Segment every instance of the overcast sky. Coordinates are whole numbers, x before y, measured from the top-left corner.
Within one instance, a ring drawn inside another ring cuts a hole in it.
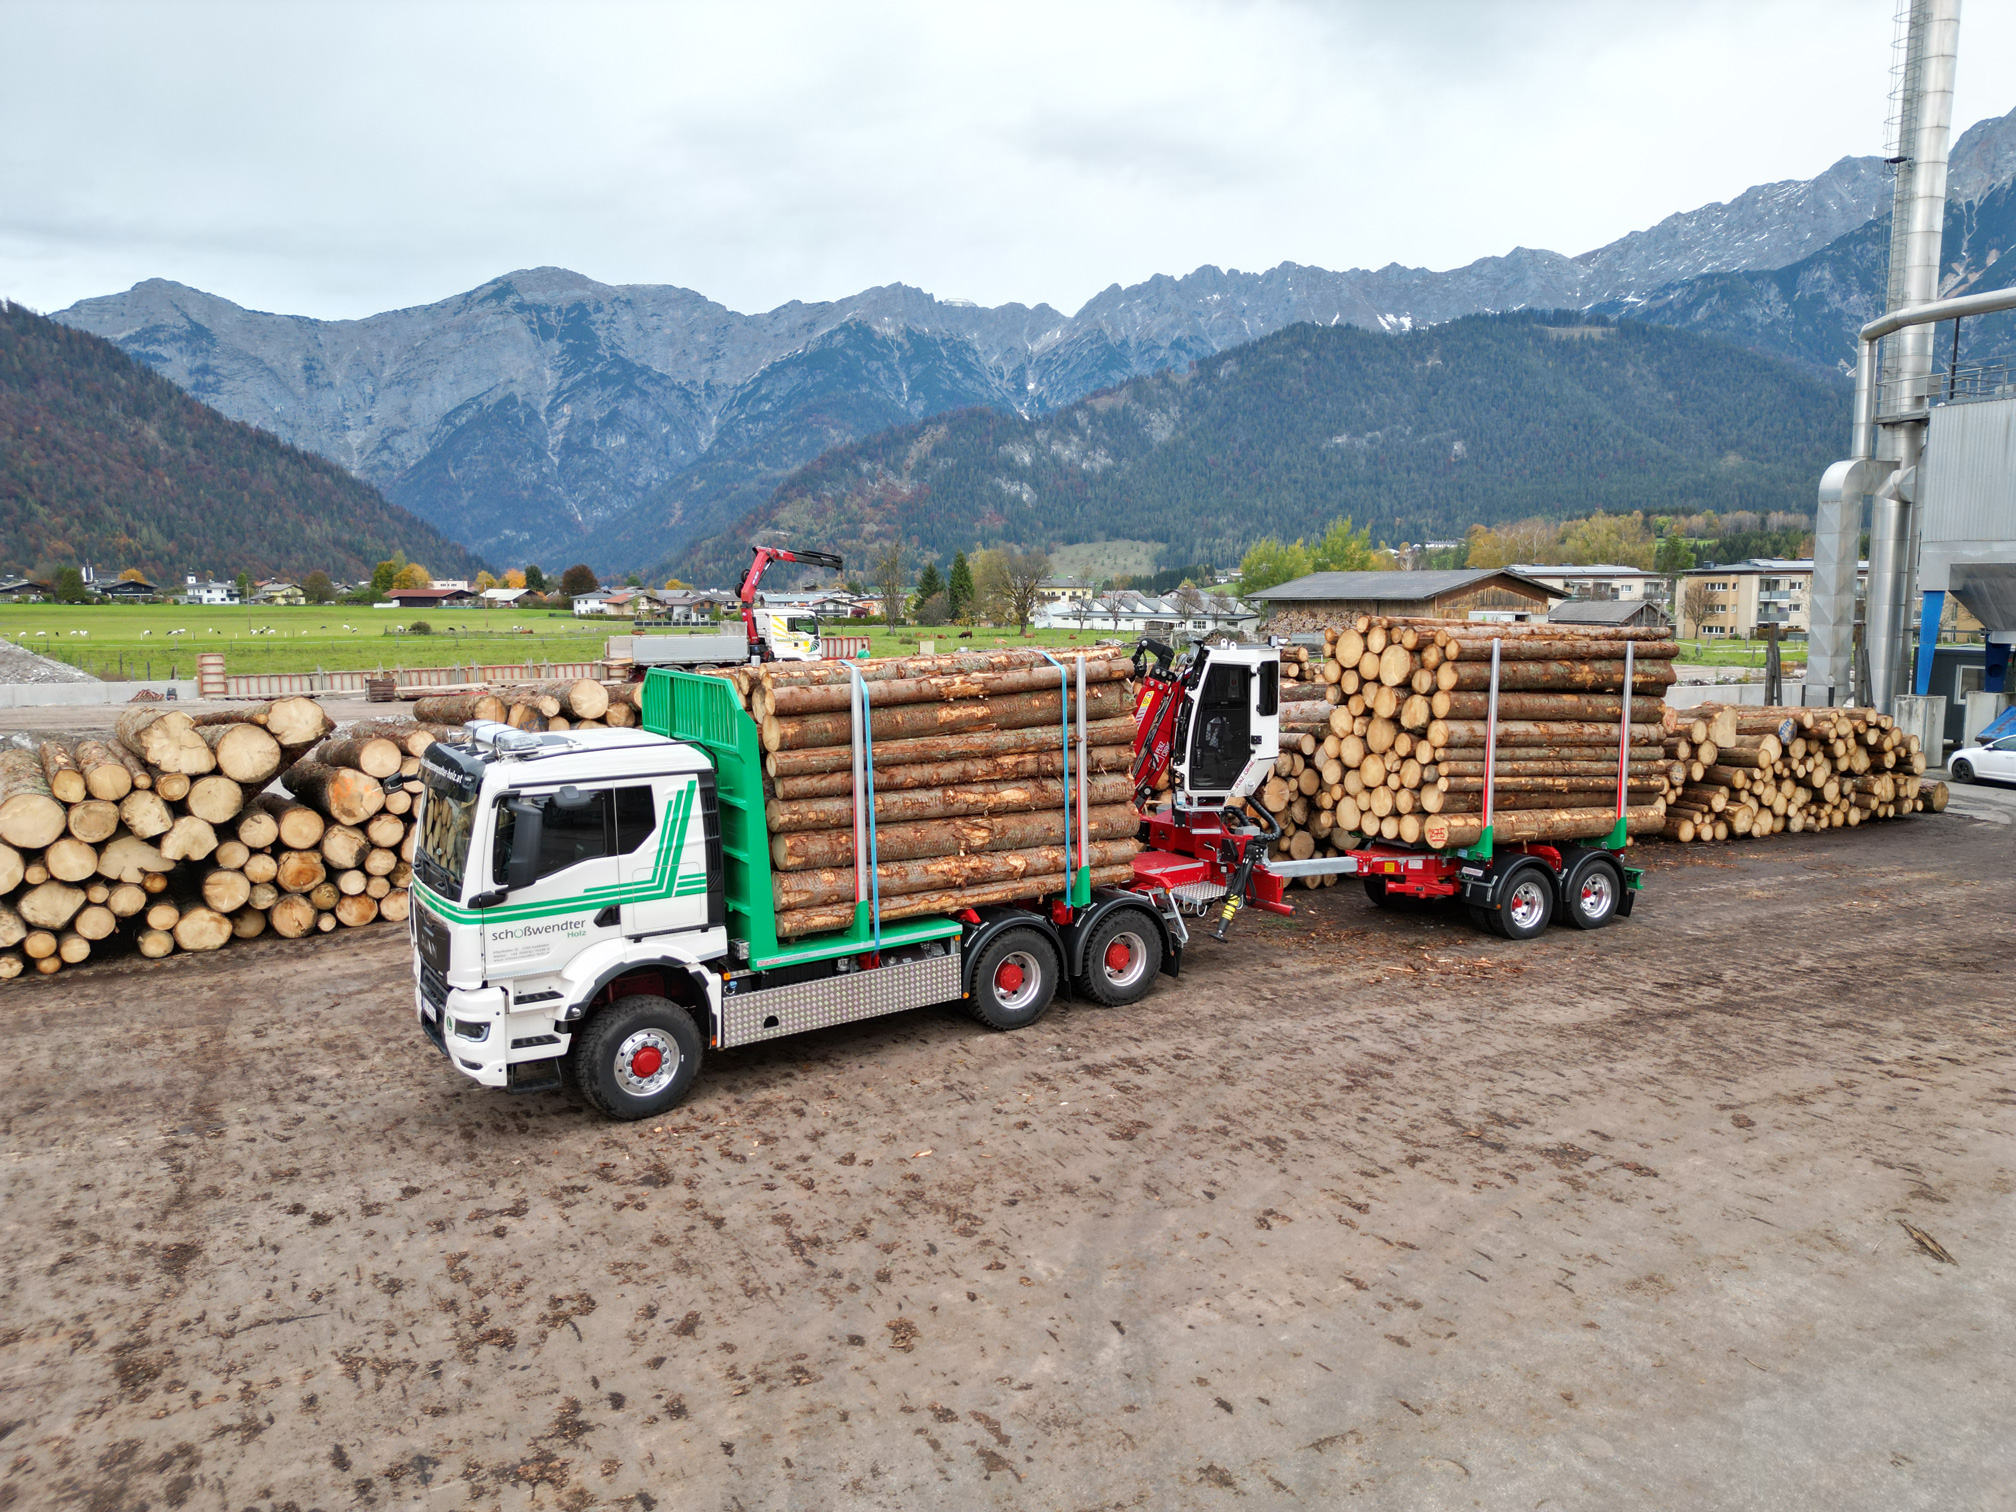
[[[1843,155],[1880,153],[1895,0],[1212,3],[1208,0],[642,4],[148,0],[138,5],[0,0],[0,293],[45,310],[163,276],[263,309],[338,318],[437,300],[514,268],[560,264],[607,282],[676,282],[744,311],[901,281],[949,298],[1076,307],[1106,285],[1215,265],[1455,266],[1523,244],[1574,254],[1758,182],[1812,176]],[[1955,129],[2016,106],[2016,0],[1966,0]]]

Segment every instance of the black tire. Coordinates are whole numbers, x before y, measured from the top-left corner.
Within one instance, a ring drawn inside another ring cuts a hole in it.
[[[1363,886],[1368,900],[1377,907],[1388,909],[1397,909],[1401,903],[1401,897],[1390,892],[1384,879],[1376,876],[1368,876],[1363,879]]]
[[[1468,904],[1466,907],[1471,924],[1481,932],[1496,933],[1495,914],[1493,910],[1480,905]]]
[[[1557,909],[1553,880],[1547,870],[1537,863],[1530,862],[1515,867],[1504,878],[1498,891],[1499,907],[1491,914],[1491,926],[1502,938],[1518,941],[1531,939],[1543,934]]]
[[[1153,916],[1143,909],[1124,906],[1107,915],[1095,927],[1086,945],[1085,969],[1074,985],[1079,995],[1109,1008],[1138,1002],[1152,990],[1163,957],[1161,933]]]
[[[1060,961],[1050,941],[1035,929],[1015,928],[1004,931],[985,948],[973,970],[968,1008],[974,1017],[989,1027],[1003,1031],[1023,1028],[1039,1020],[1051,1007],[1061,975]]]
[[[1603,928],[1615,918],[1623,895],[1624,883],[1621,869],[1605,855],[1589,855],[1571,872],[1560,909],[1562,922],[1574,928],[1591,930]]]
[[[632,1121],[662,1114],[681,1102],[700,1072],[704,1050],[702,1037],[687,1009],[666,999],[647,995],[622,997],[590,1018],[570,1049],[568,1075],[582,1097],[599,1112],[613,1120]],[[637,1062],[653,1054],[660,1058],[640,1073]],[[664,1057],[675,1051],[678,1059],[668,1066]]]
[[[1974,770],[1969,762],[1957,759],[1951,763],[1949,771],[1953,781],[1959,784],[1971,784],[1974,780]]]

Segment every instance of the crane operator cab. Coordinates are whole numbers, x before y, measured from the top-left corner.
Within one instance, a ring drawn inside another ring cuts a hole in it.
[[[1188,680],[1196,691],[1179,708],[1174,744],[1173,785],[1187,807],[1222,808],[1229,802],[1251,796],[1265,780],[1279,754],[1279,655],[1272,647],[1209,646],[1199,648]]]

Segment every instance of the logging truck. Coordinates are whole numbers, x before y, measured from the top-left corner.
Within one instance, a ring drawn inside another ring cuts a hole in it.
[[[989,1028],[1017,1029],[1039,1020],[1061,989],[1110,1007],[1139,1001],[1161,974],[1177,977],[1190,934],[1183,915],[1219,913],[1218,939],[1245,905],[1292,914],[1283,892],[1296,877],[1360,876],[1374,903],[1460,898],[1478,922],[1517,939],[1540,933],[1556,915],[1589,929],[1629,911],[1638,875],[1620,864],[1625,819],[1597,844],[1494,843],[1488,786],[1477,842],[1441,853],[1378,843],[1324,858],[1271,858],[1267,846],[1282,833],[1249,799],[1280,759],[1280,665],[1275,647],[1205,647],[1173,669],[1164,647],[1161,665],[1138,679],[1132,718],[1088,724],[1088,708],[1112,715],[1125,665],[1070,663],[995,673],[996,702],[977,714],[1056,717],[1051,729],[1012,730],[1014,752],[984,758],[1063,780],[1026,784],[1023,805],[1054,791],[1062,805],[1036,820],[1042,844],[1003,856],[992,829],[966,854],[971,823],[1013,828],[1003,817],[960,820],[935,849],[878,854],[878,815],[991,812],[906,808],[904,791],[876,797],[876,730],[899,732],[916,709],[873,710],[867,672],[835,669],[781,716],[775,691],[760,724],[729,678],[653,669],[645,680],[642,728],[544,733],[476,720],[460,742],[437,742],[426,751],[411,908],[416,1014],[426,1035],[461,1073],[512,1092],[573,1088],[608,1117],[643,1119],[675,1106],[697,1077],[704,1054],[917,1007],[958,1001]],[[765,741],[775,757],[792,729],[820,733],[826,797],[799,806],[834,815],[812,872],[772,872],[806,836],[771,832],[791,804],[765,796]],[[1095,777],[1113,756],[1112,727],[1132,733],[1132,771]],[[886,699],[941,691],[922,678],[877,685]],[[1110,840],[1115,813],[1150,844]],[[1057,677],[1047,693],[1020,692],[1033,678]],[[907,741],[940,755],[957,741]]]
[[[1130,1004],[1179,968],[1187,931],[1169,898],[1095,883],[1090,818],[1083,799],[1064,815],[1062,873],[994,891],[1008,900],[924,914],[888,919],[877,889],[872,762],[859,739],[853,769],[861,866],[850,926],[806,937],[780,937],[757,727],[724,678],[658,670],[646,677],[642,729],[538,733],[477,721],[463,743],[436,742],[425,754],[411,915],[416,1013],[424,1033],[458,1070],[486,1086],[529,1092],[572,1087],[607,1117],[648,1118],[677,1104],[698,1074],[704,1053],[927,1005],[959,1001],[986,1026],[1008,1031],[1037,1021],[1064,985],[1103,1005]],[[1054,751],[1064,763],[1088,754],[1082,668],[1075,725],[1052,726]]]

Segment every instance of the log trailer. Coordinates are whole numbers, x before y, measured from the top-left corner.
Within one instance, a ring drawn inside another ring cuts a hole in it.
[[[1373,899],[1460,896],[1481,914],[1511,914],[1517,935],[1539,933],[1556,899],[1600,875],[1612,890],[1585,927],[1628,909],[1627,878],[1608,848],[1480,847],[1446,858],[1387,845],[1317,862],[1274,861],[1267,856],[1270,823],[1253,819],[1244,804],[1278,757],[1279,653],[1272,648],[1217,646],[1143,680],[1139,725],[1150,746],[1166,714],[1172,800],[1146,814],[1144,849],[1126,886],[1092,886],[1086,783],[1065,784],[1066,886],[1047,895],[936,916],[883,920],[876,865],[869,683],[856,678],[852,704],[855,855],[854,923],[830,934],[780,939],[773,892],[758,726],[720,677],[651,670],[645,684],[642,729],[535,733],[488,722],[469,725],[464,742],[436,742],[423,757],[411,929],[416,1013],[423,1032],[458,1071],[484,1085],[523,1093],[571,1088],[611,1118],[655,1116],[682,1100],[706,1053],[928,1005],[959,1002],[983,1024],[1000,1031],[1025,1027],[1065,988],[1109,1007],[1137,1002],[1158,977],[1179,975],[1189,933],[1184,912],[1220,912],[1218,938],[1245,902],[1291,914],[1284,892],[1314,865],[1364,877]],[[1078,660],[1074,728],[1068,711],[1058,730],[1067,773],[1088,762],[1084,672]],[[1060,662],[1060,706],[1071,711],[1071,669]]]

